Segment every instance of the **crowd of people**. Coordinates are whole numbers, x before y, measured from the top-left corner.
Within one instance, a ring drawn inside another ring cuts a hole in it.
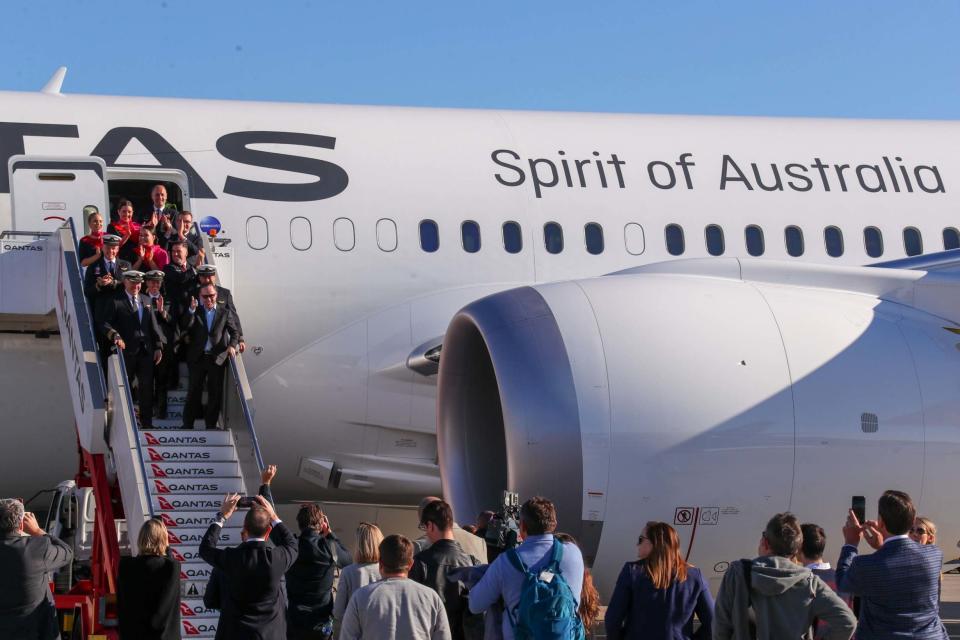
[[[363,522],[356,528],[355,553],[351,556],[334,533],[326,515],[317,504],[303,504],[296,517],[298,536],[276,514],[270,488],[277,467],[264,469],[259,494],[251,499],[228,493],[200,544],[199,556],[214,568],[204,595],[205,606],[220,611],[217,639],[431,639],[578,639],[590,636],[600,612],[600,600],[575,539],[557,531],[557,511],[550,499],[534,496],[520,507],[518,547],[503,550],[488,564],[484,539],[456,525],[451,506],[438,497],[426,497],[418,508],[420,539],[383,534],[376,524]],[[842,530],[844,542],[835,569],[823,557],[827,537],[823,528],[784,512],[773,515],[760,535],[756,557],[730,562],[714,601],[703,573],[682,558],[678,534],[667,522],[648,522],[637,540],[637,559],[622,566],[604,620],[607,638],[654,639],[776,640],[791,638],[838,640],[902,638],[948,640],[939,613],[942,559],[933,522],[918,516],[908,494],[889,490],[878,500],[878,520],[860,522],[852,509]],[[47,585],[48,574],[73,560],[69,546],[44,533],[18,500],[0,500],[0,638],[57,639],[56,615]],[[120,638],[169,640],[180,637],[180,565],[168,551],[168,533],[160,518],[145,522],[138,535],[138,556],[121,559],[118,588]],[[223,526],[243,507],[242,544],[222,549],[218,543]],[[858,555],[862,540],[875,550],[871,555]]]
[[[90,232],[79,240],[78,258],[84,271],[84,292],[89,303],[104,365],[112,348],[121,352],[130,382],[135,385],[140,426],[150,429],[153,419],[167,419],[167,392],[179,384],[179,362],[188,364],[189,379],[182,428],[193,429],[195,419],[203,418],[207,428],[217,428],[227,359],[246,349],[241,323],[230,291],[218,284],[216,266],[206,263],[202,239],[194,227],[192,213],[167,206],[166,186],[158,183],[151,192],[152,208],[135,219],[133,203],[125,199],[119,200],[115,217],[104,230],[105,219],[94,205],[83,209]],[[208,393],[206,405],[201,402],[204,390]]]

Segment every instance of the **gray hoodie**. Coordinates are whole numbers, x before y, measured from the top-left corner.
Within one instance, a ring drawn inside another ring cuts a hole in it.
[[[855,630],[856,621],[852,612],[830,587],[808,569],[794,563],[785,557],[765,556],[752,560],[750,600],[756,615],[757,640],[792,640],[809,637],[810,628],[815,618],[826,621],[829,626],[828,640],[848,640]],[[713,634],[713,640],[750,640],[747,589],[741,561],[733,562],[725,574],[716,601]]]

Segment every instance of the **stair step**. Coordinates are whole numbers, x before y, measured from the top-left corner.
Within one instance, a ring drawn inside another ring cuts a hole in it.
[[[151,429],[183,429],[183,421],[182,416],[175,419],[169,417],[165,419],[153,419]],[[205,429],[205,424],[203,419],[195,419],[193,426],[196,429]]]
[[[193,619],[181,618],[182,638],[210,638],[215,637],[219,618],[209,618]]]
[[[172,390],[167,392],[167,396],[168,406],[175,404],[183,405],[186,401],[186,397],[187,393],[186,390],[181,390]]]
[[[211,445],[201,446],[164,446],[149,445],[142,447],[143,462],[237,462],[234,446],[225,446],[215,446]]]
[[[169,496],[161,495],[152,495],[151,498],[153,509],[158,512],[167,511],[201,511],[209,513],[213,513],[220,508],[223,500],[222,496],[215,494],[184,494],[182,495]]]
[[[213,494],[221,497],[228,493],[245,493],[244,480],[240,477],[219,477],[215,478],[155,478],[149,482],[151,495]]]
[[[168,551],[172,557],[182,563],[193,562],[203,562],[199,555],[199,545],[173,545],[168,547]]]
[[[196,618],[212,618],[217,619],[219,616],[219,610],[209,609],[203,604],[202,599],[196,598],[183,598],[181,601],[181,617],[192,620]]]
[[[167,429],[159,431],[140,431],[140,444],[151,446],[196,446],[200,447],[209,445],[218,446],[233,446],[232,432],[216,430],[198,430]]]
[[[208,527],[201,528],[177,529],[168,530],[168,537],[170,545],[178,548],[183,547],[198,547],[207,531]],[[240,535],[241,528],[228,528],[221,530],[217,545],[221,548],[238,545],[242,542]],[[207,518],[212,520],[212,514]],[[242,517],[239,520],[242,525]],[[238,517],[234,516],[231,520]]]
[[[190,562],[181,565],[181,580],[186,581],[208,581],[213,570],[213,567],[205,562],[201,561],[199,562]]]
[[[176,511],[174,512],[161,512],[157,517],[161,519],[169,531],[175,531],[181,529],[207,528],[212,521],[215,513],[208,511]],[[243,516],[232,516],[221,529],[227,531],[233,529],[241,530],[243,523]]]
[[[205,479],[239,477],[241,474],[238,462],[149,462],[145,464],[148,478],[175,479],[181,480],[186,479]]]

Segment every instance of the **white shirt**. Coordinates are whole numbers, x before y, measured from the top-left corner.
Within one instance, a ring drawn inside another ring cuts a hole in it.
[[[832,568],[829,562],[820,562],[815,562],[804,565],[806,566],[804,567],[812,570],[828,570]]]

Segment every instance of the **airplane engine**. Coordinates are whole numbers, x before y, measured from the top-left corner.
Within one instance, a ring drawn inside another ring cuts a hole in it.
[[[893,270],[858,268],[846,271],[840,288],[826,288],[822,271],[812,271],[816,283],[807,282],[805,273],[781,269],[772,277],[751,281],[742,275],[739,260],[714,260],[698,274],[697,261],[645,269],[586,280],[521,287],[477,300],[455,315],[445,335],[438,382],[438,442],[444,491],[462,522],[500,503],[502,490],[517,491],[522,499],[544,494],[557,504],[561,530],[576,536],[606,599],[622,563],[636,558],[634,545],[646,521],[667,521],[680,532],[683,553],[716,585],[732,559],[755,556],[760,533],[771,515],[788,510],[827,529],[829,557],[840,553],[840,530],[853,496],[865,496],[871,518],[879,495],[888,488],[905,489],[940,526],[950,546],[960,532],[950,502],[952,457],[960,452],[960,340],[953,323],[876,291],[907,291],[916,277]]]

